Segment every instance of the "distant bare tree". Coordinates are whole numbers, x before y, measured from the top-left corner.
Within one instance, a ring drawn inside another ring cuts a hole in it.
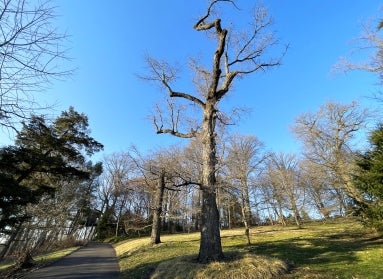
[[[284,223],[282,209],[283,205],[293,213],[294,219],[298,227],[302,225],[298,202],[304,193],[300,184],[299,177],[299,165],[295,155],[293,154],[278,153],[278,154],[273,153],[268,159],[267,166],[268,178],[269,182],[273,189],[273,196],[278,201],[279,207],[279,214],[283,225]]]
[[[217,165],[217,123],[227,124],[226,119],[218,106],[220,102],[232,88],[234,80],[273,67],[280,65],[281,57],[275,59],[267,57],[269,49],[278,43],[273,32],[267,32],[272,22],[265,8],[259,7],[254,11],[252,24],[246,31],[231,29],[226,29],[222,27],[220,18],[213,18],[219,4],[230,4],[235,7],[235,1],[225,0],[215,0],[210,2],[205,14],[199,18],[194,26],[195,31],[206,32],[216,43],[216,48],[213,54],[212,65],[208,67],[198,63],[196,59],[190,62],[191,70],[195,75],[194,81],[198,94],[192,94],[175,90],[173,86],[179,72],[177,68],[172,66],[166,61],[161,61],[149,56],[146,59],[150,74],[141,78],[159,83],[168,93],[167,110],[169,114],[166,118],[163,110],[158,106],[157,114],[152,117],[158,134],[166,133],[183,138],[192,138],[197,137],[201,140],[202,156],[202,178],[200,187],[202,192],[201,223],[201,237],[199,255],[199,262],[207,262],[223,258],[219,227],[219,214],[216,201],[217,189],[216,169]],[[191,119],[186,117],[185,110],[188,106],[184,105],[186,102],[201,110],[201,119]]]
[[[320,109],[314,113],[304,113],[296,119],[295,124],[292,129],[298,139],[302,141],[304,148],[304,154],[307,160],[323,168],[328,178],[331,178],[331,183],[336,191],[340,191],[339,196],[343,192],[357,201],[363,203],[363,198],[352,182],[351,175],[353,172],[354,163],[353,165],[354,148],[352,144],[356,133],[366,126],[366,121],[369,115],[368,110],[359,108],[358,103],[344,104],[330,102],[318,108]]]
[[[228,177],[233,185],[239,193],[239,199],[241,202],[242,219],[245,227],[245,232],[247,239],[247,244],[251,245],[250,236],[250,228],[252,224],[253,217],[250,200],[250,195],[254,181],[254,179],[257,170],[266,157],[266,154],[263,149],[264,147],[263,143],[254,136],[247,136],[235,134],[229,138],[229,144],[227,148],[227,160],[226,164],[228,169]]]
[[[333,72],[339,72],[346,73],[354,71],[362,71],[371,73],[377,76],[380,81],[380,84],[383,84],[383,22],[381,13],[382,9],[380,9],[380,14],[373,16],[361,23],[361,34],[352,41],[352,48],[348,54],[341,57],[337,63],[333,67]],[[380,88],[373,92],[371,97],[380,103],[383,103],[383,92]]]
[[[130,202],[132,189],[131,188],[131,182],[133,179],[136,171],[136,167],[128,153],[114,153],[104,157],[104,171],[102,175],[102,182],[98,190],[98,195],[101,203],[100,210],[102,214],[98,226],[98,237],[103,237],[112,236],[112,229],[111,224],[113,219],[114,229],[114,234],[117,238],[119,231],[123,226],[123,217],[126,212]]]
[[[334,70],[339,71],[347,72],[355,70],[359,70],[371,72],[377,74],[383,82],[383,51],[382,22],[379,18],[375,18],[365,22],[361,24],[362,33],[359,37],[354,40],[354,47],[348,56],[341,57],[339,61],[334,65]],[[362,56],[360,55],[365,55],[365,58],[358,61],[356,57]]]
[[[58,64],[67,59],[66,52],[63,44],[67,36],[61,33],[54,27],[53,22],[56,19],[55,8],[50,1],[6,0],[0,0],[0,37],[0,125],[14,129],[14,125],[15,121],[26,117],[37,108],[43,108],[34,100],[34,95],[40,91],[54,78],[62,77],[68,75],[71,71],[60,68]]]
[[[311,205],[320,214],[326,219],[329,218],[332,213],[335,213],[341,215],[344,209],[344,196],[339,196],[340,192],[333,187],[331,180],[332,180],[331,175],[328,175],[328,170],[320,165],[316,164],[311,161],[307,160],[302,160],[300,166],[302,183],[305,184],[306,189],[308,198],[307,203]],[[338,210],[338,213],[335,211]]]
[[[148,188],[151,198],[150,204],[152,220],[151,227],[151,244],[157,244],[161,242],[160,238],[163,227],[162,224],[167,220],[169,224],[177,216],[173,216],[172,211],[180,211],[180,207],[178,195],[174,193],[185,192],[180,187],[191,184],[190,176],[189,172],[184,171],[181,162],[184,158],[182,154],[183,152],[176,146],[174,146],[166,149],[164,148],[151,153],[145,157],[140,155],[136,148],[134,151],[134,157],[132,157],[136,165],[140,171],[141,176]]]

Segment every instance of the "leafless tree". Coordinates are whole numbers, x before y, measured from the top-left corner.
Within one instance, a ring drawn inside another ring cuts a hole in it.
[[[183,188],[194,183],[192,172],[185,169],[190,165],[183,155],[183,151],[178,146],[172,146],[168,148],[163,148],[153,152],[145,156],[140,155],[136,148],[134,152],[135,155],[133,159],[140,171],[140,175],[149,189],[149,193],[152,198],[150,204],[152,220],[151,227],[151,244],[157,244],[161,242],[160,235],[163,228],[166,222],[170,232],[172,229],[172,225],[174,220],[184,219],[184,216],[176,216],[175,212],[181,213],[182,201],[186,199],[185,194],[188,190]]]
[[[191,138],[198,137],[202,144],[202,178],[200,187],[202,192],[201,223],[201,237],[199,255],[199,262],[206,262],[223,258],[219,227],[219,215],[216,202],[217,186],[216,172],[217,168],[217,123],[225,123],[226,119],[218,106],[220,102],[231,89],[235,80],[242,77],[280,65],[281,57],[275,59],[267,57],[269,49],[278,43],[273,33],[267,31],[272,22],[265,8],[261,7],[255,9],[251,28],[244,31],[223,28],[219,17],[213,18],[217,7],[221,4],[228,4],[235,8],[235,1],[227,0],[214,0],[209,3],[205,14],[198,19],[194,26],[195,31],[207,33],[216,43],[216,47],[214,51],[212,65],[208,67],[193,60],[190,64],[191,70],[195,75],[195,81],[197,94],[193,94],[175,90],[175,82],[177,78],[178,69],[172,66],[166,61],[161,61],[149,56],[146,59],[150,73],[144,79],[157,82],[168,92],[168,114],[167,118],[160,108],[152,118],[158,134],[166,133],[183,138]],[[187,102],[192,104],[201,111],[201,118],[192,120],[184,116]]]
[[[99,189],[98,194],[101,203],[100,205],[101,219],[109,223],[113,220],[114,226],[114,234],[117,238],[119,234],[119,230],[123,228],[123,216],[125,215],[131,201],[131,191],[132,193],[131,185],[136,173],[136,167],[129,154],[127,153],[114,153],[104,157],[104,171],[102,175],[102,182]],[[111,235],[111,231],[107,232],[103,232]],[[111,230],[110,225],[108,230]]]
[[[369,113],[367,109],[361,109],[356,101],[349,104],[342,104],[330,102],[318,108],[320,109],[314,113],[304,113],[296,119],[295,124],[292,129],[298,139],[302,141],[306,159],[317,165],[322,167],[326,172],[328,178],[331,178],[331,183],[337,191],[342,191],[352,198],[359,202],[363,203],[363,198],[352,182],[351,175],[353,171],[353,155],[354,151],[353,140],[357,132],[366,127],[366,123]]]
[[[250,228],[253,222],[253,216],[251,208],[250,196],[253,187],[254,178],[259,171],[260,165],[267,156],[263,149],[264,147],[263,143],[254,136],[247,136],[236,134],[230,137],[227,149],[227,159],[226,163],[228,171],[228,178],[232,181],[233,185],[239,193],[239,198],[241,202],[242,219],[245,226],[245,232],[248,245],[251,245],[250,236]]]
[[[299,180],[299,174],[298,161],[294,154],[277,153],[277,154],[273,153],[268,159],[267,165],[268,179],[273,188],[273,194],[279,205],[279,212],[283,225],[284,223],[282,212],[283,205],[290,211],[293,213],[294,219],[299,228],[301,224],[300,208],[298,203],[299,199],[302,199],[304,193]]]
[[[334,70],[337,71],[347,72],[357,70],[365,71],[377,74],[379,78],[383,81],[383,52],[382,23],[381,16],[377,17],[371,18],[361,24],[361,35],[353,41],[354,49],[351,50],[349,55],[341,57],[338,62],[334,66]],[[362,55],[364,58],[358,60]]]
[[[300,166],[302,183],[305,185],[307,192],[307,204],[312,206],[310,207],[315,210],[326,219],[334,214],[338,215],[342,215],[345,209],[344,198],[333,186],[331,175],[328,175],[328,170],[320,165],[316,164],[311,161],[306,160],[302,160]]]
[[[37,108],[43,108],[42,104],[38,104],[34,97],[37,93],[47,86],[52,79],[66,76],[71,73],[71,70],[63,70],[64,62],[68,59],[64,43],[67,37],[65,33],[61,33],[54,27],[53,22],[56,19],[55,8],[49,0],[45,1],[11,0],[0,0],[0,125],[3,126],[13,128],[16,121],[27,116]]]
[[[283,227],[287,225],[284,213],[288,203],[286,197],[283,192],[282,185],[272,180],[273,176],[272,177],[273,168],[266,165],[266,169],[265,173],[261,176],[261,192],[264,198],[264,202],[265,206],[268,211],[269,219],[272,224],[273,224],[274,219],[278,221]]]
[[[160,238],[162,227],[163,219],[164,221],[163,215],[167,213],[167,210],[164,210],[164,198],[166,189],[170,189],[167,185],[172,179],[174,174],[173,170],[177,169],[177,152],[172,152],[175,150],[171,148],[167,150],[164,149],[156,152],[147,158],[144,164],[144,175],[147,183],[150,184],[151,183],[148,179],[152,181],[156,181],[153,193],[153,201],[151,206],[153,219],[152,223],[151,236],[151,244],[157,244],[161,242]]]

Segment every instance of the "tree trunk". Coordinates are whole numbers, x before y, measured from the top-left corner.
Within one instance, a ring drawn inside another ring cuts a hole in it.
[[[298,227],[301,228],[302,224],[301,220],[301,216],[300,216],[297,204],[293,193],[291,192],[290,191],[289,196],[290,202],[294,217],[295,222]]]
[[[198,194],[196,206],[198,209],[194,214],[195,218],[194,223],[194,227],[195,231],[198,231],[200,229],[201,213],[200,215],[201,201],[201,192],[202,191],[198,190]]]
[[[231,229],[232,229],[231,214],[231,205],[229,200],[228,207],[228,228]]]
[[[294,219],[298,228],[301,228],[302,226],[301,215],[300,217],[299,211],[295,202],[294,200],[294,203],[292,205],[293,209]]]
[[[247,240],[247,244],[251,246],[250,234],[250,230],[252,219],[251,207],[250,206],[249,190],[247,182],[245,182],[243,186],[242,195],[242,200],[241,207],[243,221],[245,228],[245,233]]]
[[[214,105],[216,104],[216,100],[211,100],[206,103],[204,113],[202,131],[202,144],[203,176],[201,189],[202,189],[201,227],[201,237],[199,255],[198,260],[203,263],[218,260],[223,258],[219,225],[219,214],[216,201],[216,189],[217,185],[216,180],[216,165],[217,161],[216,156],[216,142],[215,125],[216,111]]]
[[[202,194],[203,198],[202,200],[201,237],[199,255],[199,261],[203,263],[218,260],[223,258],[219,226],[219,221],[218,210],[216,202],[216,196],[214,192],[205,190]]]
[[[274,226],[274,223],[272,215],[269,208],[267,208],[269,219],[271,225]]]
[[[22,226],[22,223],[20,223],[15,230],[11,233],[4,246],[0,253],[0,260],[2,260],[8,252],[11,246],[15,240],[16,237],[19,233]]]
[[[284,216],[282,206],[279,202],[278,204],[278,208],[279,212],[278,212],[280,223],[283,224],[281,225],[285,227],[286,225],[285,217]]]
[[[157,244],[161,243],[160,237],[161,229],[161,219],[163,200],[165,185],[165,172],[161,171],[155,195],[155,206],[153,214],[153,219],[151,235],[151,244]]]
[[[243,197],[242,198],[241,208],[243,223],[245,227],[245,235],[247,239],[247,245],[251,245],[250,234],[250,226],[249,213],[247,208],[246,203]]]

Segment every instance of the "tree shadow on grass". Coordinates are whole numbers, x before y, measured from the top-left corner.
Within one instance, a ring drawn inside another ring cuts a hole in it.
[[[288,264],[292,272],[299,270],[306,269],[306,275],[310,266],[314,273],[322,270],[326,273],[330,273],[332,269],[341,272],[352,272],[352,268],[359,260],[356,253],[371,249],[376,245],[380,245],[383,249],[383,241],[382,236],[366,237],[362,234],[343,232],[320,237],[310,237],[300,236],[283,240],[269,241],[259,242],[250,246],[244,245],[238,245],[236,249],[243,249],[252,253],[270,257],[274,257],[284,261]],[[308,278],[329,278],[325,276],[313,276]],[[331,276],[335,276],[333,273]]]
[[[155,270],[160,262],[160,261],[157,262],[143,263],[134,267],[134,268],[129,269],[125,270],[120,274],[120,278],[140,279],[149,279],[151,275]]]
[[[334,269],[337,274],[353,274],[352,271],[348,271],[349,267],[354,267],[356,262],[359,261],[356,253],[374,248],[375,244],[383,248],[383,238],[359,232],[345,232],[329,233],[317,235],[297,235],[288,239],[271,241],[258,239],[256,243],[252,245],[246,245],[244,240],[241,244],[235,244],[225,247],[225,251],[226,261],[231,262],[231,258],[236,259],[241,258],[241,255],[250,254],[279,259],[287,264],[291,277],[282,277],[285,278],[335,278],[336,275],[330,269]],[[138,278],[142,279],[150,277],[159,265],[165,261],[172,261],[181,256],[172,254],[163,255],[161,259],[155,258],[138,261],[137,264],[126,269],[121,273],[121,278]],[[143,253],[165,253],[165,251],[154,251],[162,246],[151,247],[147,246],[132,252],[121,256],[120,258],[129,261]],[[197,254],[193,255],[188,252],[184,248],[182,256],[190,260],[184,260],[183,264],[192,264],[196,264],[189,259],[196,259]],[[224,236],[223,239],[235,239],[237,243],[241,241],[237,236]],[[168,242],[170,243],[164,243],[162,248],[171,247],[177,243]],[[343,275],[338,278],[352,278],[352,276]],[[181,241],[190,245],[192,241]],[[183,271],[186,271],[186,266],[183,265]]]

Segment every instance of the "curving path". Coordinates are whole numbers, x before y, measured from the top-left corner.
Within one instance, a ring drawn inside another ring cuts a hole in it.
[[[91,242],[84,247],[50,265],[30,273],[21,278],[36,279],[44,279],[48,278],[61,279],[77,279],[81,278],[104,279],[119,279],[119,267],[114,249],[110,244]]]

